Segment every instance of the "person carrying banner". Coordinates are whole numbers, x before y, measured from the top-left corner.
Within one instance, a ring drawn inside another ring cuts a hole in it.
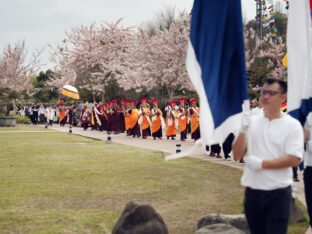
[[[241,180],[242,185],[245,186],[244,210],[252,234],[277,233],[287,233],[291,201],[291,186],[293,182],[291,168],[299,164],[303,154],[303,130],[300,123],[289,115],[280,111],[281,104],[286,100],[287,94],[287,83],[282,80],[270,78],[266,80],[261,92],[262,103],[264,108],[264,115],[251,115],[247,111],[242,114],[242,120],[241,129],[239,134],[233,145],[233,154],[235,161],[244,158],[245,162],[244,171]]]
[[[93,107],[90,109],[91,115],[91,130],[98,130],[98,128],[100,125],[100,121],[98,115],[99,114],[98,107],[98,103],[94,101]]]

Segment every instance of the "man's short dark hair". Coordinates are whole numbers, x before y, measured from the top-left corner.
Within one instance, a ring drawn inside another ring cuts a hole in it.
[[[270,85],[276,83],[278,83],[279,84],[281,93],[283,94],[287,93],[287,82],[283,80],[274,78],[268,78],[265,80],[265,84],[269,84]]]

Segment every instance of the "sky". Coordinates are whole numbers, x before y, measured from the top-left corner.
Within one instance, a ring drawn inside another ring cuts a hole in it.
[[[122,25],[127,26],[138,26],[145,21],[151,20],[155,15],[163,10],[168,6],[175,6],[177,11],[184,10],[190,12],[193,4],[193,0],[0,0],[0,7],[1,11],[0,18],[0,53],[8,43],[12,45],[19,41],[25,40],[29,51],[45,48],[42,57],[42,62],[45,68],[49,67],[49,51],[48,44],[55,44],[61,41],[65,38],[65,31],[81,25],[89,25],[94,22],[99,23],[105,22],[112,23],[123,17]],[[254,18],[255,14],[255,0],[242,0],[243,17],[248,20]]]

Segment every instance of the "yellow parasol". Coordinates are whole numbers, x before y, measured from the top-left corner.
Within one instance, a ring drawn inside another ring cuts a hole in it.
[[[78,91],[76,88],[70,85],[64,85],[61,89],[61,93],[65,96],[75,99],[78,99],[76,100],[80,99]]]

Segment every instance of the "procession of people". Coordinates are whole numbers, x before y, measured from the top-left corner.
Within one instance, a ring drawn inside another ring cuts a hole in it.
[[[200,138],[199,121],[199,109],[196,98],[192,98],[187,102],[186,98],[179,98],[178,101],[171,100],[162,109],[159,105],[160,101],[156,98],[154,98],[149,102],[147,98],[141,98],[138,104],[133,100],[111,100],[104,103],[95,103],[92,105],[85,103],[81,111],[81,125],[85,131],[89,128],[93,130],[105,131],[109,134],[115,134],[126,133],[127,136],[146,138],[151,137],[155,140],[163,138],[163,131],[166,139],[175,140],[178,133],[180,134],[180,141],[186,141],[188,133],[191,133],[191,138],[195,141]]]

